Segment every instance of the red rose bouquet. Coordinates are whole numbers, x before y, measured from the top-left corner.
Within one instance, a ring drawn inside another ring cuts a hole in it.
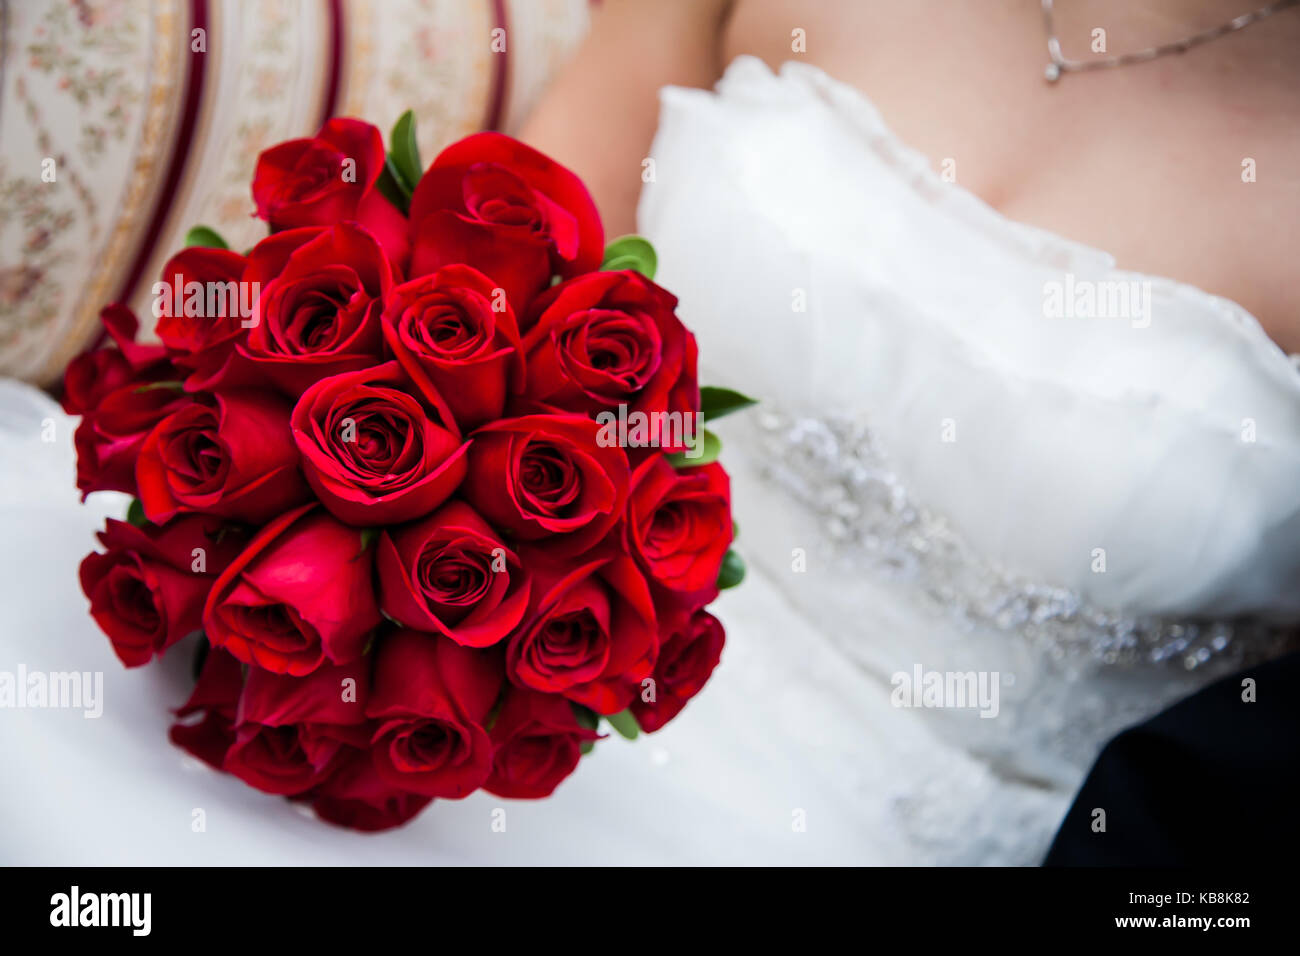
[[[584,184],[551,159],[504,135],[482,132],[450,146],[422,173],[409,113],[395,127],[388,152],[377,129],[357,120],[331,119],[316,137],[281,144],[260,155],[251,193],[270,235],[242,254],[199,226],[153,288],[159,344],[137,343],[138,319],[121,304],[103,310],[108,345],[76,358],[65,373],[64,409],[84,417],[76,433],[79,489],[134,495],[126,521],[111,520],[80,571],[92,614],[126,667],[141,666],[197,631],[196,683],[170,734],[176,745],[261,790],[309,803],[322,819],[367,831],[401,825],[436,797],[461,798],[480,788],[507,798],[545,798],[600,738],[601,720],[628,737],[662,728],[701,688],[720,659],[724,630],[704,606],[744,574],[734,550],[728,479],[703,420],[750,404],[739,393],[698,387],[695,340],[675,315],[676,298],[654,283],[655,251],[637,236],[605,244],[601,222]]]

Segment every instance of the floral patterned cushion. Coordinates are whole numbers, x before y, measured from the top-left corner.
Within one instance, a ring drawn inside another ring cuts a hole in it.
[[[0,373],[42,384],[56,382],[65,364],[97,334],[99,308],[111,301],[130,302],[146,327],[151,323],[150,290],[166,259],[194,223],[213,226],[237,249],[251,245],[259,233],[247,187],[257,154],[268,144],[313,133],[327,115],[360,115],[387,129],[408,108],[414,109],[422,155],[430,159],[442,145],[483,127],[514,129],[552,73],[587,29],[587,0],[258,0],[32,0],[11,6],[3,32],[0,180]]]

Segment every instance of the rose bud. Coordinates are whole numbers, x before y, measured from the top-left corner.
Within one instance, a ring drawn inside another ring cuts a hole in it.
[[[528,604],[529,586],[518,557],[468,504],[453,500],[422,521],[384,531],[377,540],[376,557],[383,613],[405,626],[445,636],[464,646],[485,647],[502,640],[521,620]]]
[[[394,787],[376,772],[370,751],[355,751],[332,776],[309,795],[314,810],[321,819],[334,824],[365,832],[375,832],[393,828],[408,822],[432,801],[431,797]]]
[[[64,387],[61,404],[65,412],[71,415],[83,415],[118,388],[133,381],[133,372],[129,363],[119,348],[98,348],[79,355],[70,362],[64,374]]]
[[[508,391],[522,388],[524,368],[515,314],[492,280],[468,266],[449,265],[432,274],[421,276],[392,289],[383,314],[384,336],[396,359],[423,392],[444,395],[461,429],[467,432],[502,415]]]
[[[209,648],[199,677],[187,702],[175,711],[179,720],[170,727],[169,736],[172,742],[216,769],[222,770],[225,756],[235,739],[234,722],[244,679],[242,665],[233,656],[218,648]],[[202,715],[197,721],[186,721],[196,714]]]
[[[161,421],[193,402],[193,397],[184,394],[174,382],[175,370],[165,364],[150,367],[145,380],[133,379],[99,399],[95,407],[88,411],[74,433],[74,443],[77,453],[77,486],[83,498],[95,491],[112,490],[138,496],[136,472],[140,450],[148,436]]]
[[[535,799],[547,797],[576,767],[580,759],[582,743],[600,738],[598,733],[579,724],[571,704],[565,698],[512,687],[490,732],[496,748],[492,774],[483,788],[501,797],[516,799]]]
[[[83,353],[72,360],[65,371],[62,407],[70,415],[81,415],[94,410],[109,394],[128,384],[144,385],[153,379],[148,372],[168,368],[165,350],[160,346],[136,344],[135,340],[139,324],[135,315],[127,306],[112,303],[103,309],[100,316],[105,331],[117,348],[96,348]]]
[[[285,514],[261,530],[214,584],[204,609],[203,626],[211,645],[225,648],[240,660],[273,672],[300,676],[310,673],[323,663],[347,664],[360,658],[371,632],[381,621],[372,585],[373,549],[363,547],[362,534],[310,505]]]
[[[311,498],[299,469],[299,458],[289,430],[289,407],[279,396],[267,391],[240,389],[215,394],[211,400],[193,401],[158,424],[142,444],[136,470],[140,499],[147,518],[161,524],[180,512],[201,512],[259,524]]]
[[[715,601],[721,591],[715,583],[698,591],[671,591],[651,581],[651,589],[654,596],[655,610],[661,636],[666,636],[686,628],[697,611],[702,607]]]
[[[161,281],[155,285],[155,310],[160,313],[156,327],[157,335],[179,368],[187,373],[186,388],[191,391],[243,383],[232,377],[230,368],[236,346],[248,334],[244,322],[250,320],[256,306],[252,286],[244,281],[248,262],[244,256],[226,249],[192,246],[175,255],[164,265]]]
[[[326,507],[341,520],[361,527],[404,522],[428,514],[452,494],[465,476],[467,443],[463,443],[445,404],[431,415],[421,401],[403,389],[407,381],[395,361],[370,369],[337,375],[314,384],[299,400],[292,414],[293,437],[300,451],[306,478]]]
[[[444,150],[422,177],[413,194],[409,215],[412,240],[412,277],[432,273],[449,264],[467,264],[501,284],[517,312],[522,311],[533,296],[548,286],[554,273],[567,277],[598,269],[604,252],[603,229],[594,203],[585,186],[572,172],[535,150],[503,134],[487,132],[469,136]]]
[[[234,534],[221,535],[221,521],[207,517],[185,517],[162,527],[138,528],[125,522],[108,519],[106,530],[97,535],[107,553],[90,553],[80,565],[81,587],[91,603],[91,615],[112,643],[115,653],[127,667],[140,666],[201,626],[203,604],[216,577],[238,553],[244,539]]]
[[[642,730],[648,732],[656,731],[679,713],[688,701],[700,691],[719,662],[725,639],[723,625],[707,611],[698,610],[683,629],[673,634],[661,647],[653,675],[652,694],[643,690],[631,703],[632,712]]]
[[[633,474],[626,528],[631,552],[654,582],[670,590],[682,592],[704,592],[714,588],[724,556],[733,539],[728,475],[717,462],[700,467],[677,470],[660,454],[645,460]]]
[[[286,141],[259,154],[251,188],[258,216],[269,223],[273,231],[309,226],[329,226],[345,221],[355,221],[374,235],[401,269],[410,253],[406,219],[375,187],[386,161],[382,135],[374,125],[348,118],[334,118],[327,121],[315,137]]]
[[[180,391],[180,372],[170,363],[162,347],[134,343],[139,323],[129,308],[121,305],[110,305],[101,312],[101,322],[116,348],[99,348],[83,353],[70,363],[64,378],[63,409],[69,413],[85,415],[73,436],[77,454],[77,484],[84,498],[93,491],[110,490],[136,495],[135,461],[146,436],[158,422],[187,403]]]
[[[481,786],[492,770],[493,747],[484,725],[503,683],[499,657],[488,652],[463,647],[446,638],[403,629],[381,641],[375,653],[374,678],[367,715],[379,722],[372,741],[374,765],[380,777],[391,786],[434,797],[461,798]]]
[[[237,709],[234,741],[226,755],[223,768],[257,789],[270,793],[290,795],[301,793],[325,780],[355,752],[364,752],[369,734],[364,715],[368,676],[362,661],[343,666],[322,666],[306,677],[290,677],[251,667]]]
[[[291,248],[280,270],[261,287],[257,320],[237,351],[277,388],[296,398],[312,383],[338,373],[367,368],[379,364],[384,346],[380,320],[383,298],[392,285],[392,269],[382,247],[370,234],[351,222],[321,230],[302,229],[280,234],[262,242],[278,252],[295,240],[301,243]],[[250,258],[261,270],[271,257],[259,257],[256,248]]]
[[[525,624],[510,637],[506,653],[507,674],[514,685],[563,696],[603,714],[617,713],[626,707],[640,680],[649,675],[657,650],[657,623],[649,588],[634,562],[625,555],[600,559],[571,570],[567,565],[548,562],[544,556],[529,552],[524,558],[534,570],[533,597]]]
[[[625,453],[615,445],[601,445],[599,425],[586,417],[571,415],[530,415],[489,424],[476,432],[469,455],[469,468],[463,494],[490,523],[525,541],[548,540],[548,548],[565,555],[581,552],[600,542],[622,516],[628,493],[629,472]]]
[[[526,395],[556,407],[589,414],[625,405],[629,412],[667,412],[690,416],[699,410],[696,342],[675,315],[676,298],[635,271],[591,273],[573,278],[549,290],[534,304],[523,343],[528,365]],[[693,421],[680,423],[681,429],[696,427]]]
[[[330,750],[322,763],[318,765],[306,752],[300,739],[300,728],[294,725],[276,726],[246,723],[236,728],[234,740],[226,754],[222,768],[256,789],[272,794],[289,795],[301,793],[327,777],[332,770],[331,759],[340,759],[344,754],[337,748]]]

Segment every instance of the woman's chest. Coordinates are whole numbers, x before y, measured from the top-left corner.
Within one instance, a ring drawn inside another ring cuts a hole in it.
[[[1300,351],[1300,290],[1287,280],[1300,228],[1300,97],[1267,70],[1262,81],[1248,77],[1239,48],[1206,46],[1194,54],[1127,68],[1067,76],[1054,86],[1044,82],[1045,42],[1040,18],[1024,16],[1023,3],[990,5],[979,13],[946,4],[937,16],[927,5],[825,4],[806,9],[781,0],[742,0],[733,11],[723,36],[723,57],[752,52],[774,68],[789,60],[808,62],[866,94],[898,137],[925,155],[945,180],[973,193],[1008,217],[1110,252],[1121,268],[1179,279],[1242,303],[1287,351]],[[1245,34],[1226,43],[1258,39]]]

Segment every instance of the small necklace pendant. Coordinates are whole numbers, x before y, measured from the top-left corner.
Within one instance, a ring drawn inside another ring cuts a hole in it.
[[[1054,83],[1058,81],[1061,75],[1061,69],[1058,63],[1048,63],[1044,71],[1044,75],[1047,82]]]

